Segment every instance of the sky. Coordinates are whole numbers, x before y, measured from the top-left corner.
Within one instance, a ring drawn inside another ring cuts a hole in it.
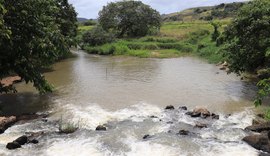
[[[222,3],[227,3],[245,1],[247,0],[140,0],[144,3],[149,5],[153,8],[157,10],[162,14],[174,13],[175,12],[181,11],[185,9],[202,6],[209,6],[216,5]],[[94,19],[98,17],[98,13],[102,8],[105,5],[109,2],[117,1],[115,0],[69,0],[69,1],[75,8],[78,14],[78,17],[82,17],[90,19],[90,18]]]

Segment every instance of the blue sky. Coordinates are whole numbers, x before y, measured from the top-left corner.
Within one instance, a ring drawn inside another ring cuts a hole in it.
[[[180,11],[189,8],[201,6],[207,6],[216,5],[222,3],[238,2],[243,1],[247,1],[245,0],[140,0],[144,3],[149,5],[153,8],[157,10],[162,14],[166,13],[171,13]],[[98,12],[103,8],[101,7],[105,5],[109,2],[117,1],[115,0],[69,0],[69,1],[75,8],[78,14],[78,17],[93,18],[97,18],[98,16]]]

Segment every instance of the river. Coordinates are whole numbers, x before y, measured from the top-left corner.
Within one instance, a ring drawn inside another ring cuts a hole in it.
[[[191,57],[187,57],[167,59],[146,59],[130,57],[112,57],[88,55],[80,51],[76,51],[77,57],[64,60],[54,65],[53,70],[45,74],[48,81],[54,85],[56,91],[52,94],[40,96],[30,85],[17,84],[19,93],[14,95],[10,94],[0,96],[0,106],[5,115],[35,112],[50,113],[48,121],[36,120],[15,125],[8,129],[4,134],[0,135],[0,155],[20,156],[31,155],[57,156],[116,155],[139,155],[174,156],[183,155],[187,156],[200,155],[214,156],[219,155],[258,155],[257,151],[240,140],[248,134],[242,129],[251,124],[254,114],[252,100],[255,94],[255,88],[254,84],[240,80],[240,78],[233,74],[228,75],[217,67],[199,59]],[[18,150],[10,151],[5,148],[6,143],[13,140],[27,132],[37,132],[42,131],[47,132],[37,145],[29,144]],[[220,114],[220,120],[206,121],[201,119],[188,117],[183,110],[177,109],[180,106],[186,106],[191,110],[198,106],[202,106],[213,112]],[[72,134],[64,135],[58,134],[58,122],[61,117],[64,122],[79,124],[79,130]],[[181,136],[176,133],[182,129],[194,131],[194,135],[188,136]],[[198,130],[192,127],[199,122],[207,122],[208,128]],[[101,124],[106,124],[109,129],[105,132],[98,132],[94,129]],[[163,110],[168,105],[174,105],[176,110]],[[148,140],[141,139],[147,134],[152,135]],[[154,115],[158,118],[149,118]]]

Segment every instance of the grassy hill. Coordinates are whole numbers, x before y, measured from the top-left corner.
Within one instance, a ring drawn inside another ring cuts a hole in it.
[[[222,19],[231,18],[235,16],[238,9],[243,6],[246,2],[237,2],[233,3],[229,3],[227,4],[223,3],[219,5],[215,6],[204,7],[200,7],[188,9],[180,12],[163,15],[163,19],[165,22],[178,21],[189,21],[204,20],[209,21],[215,19]]]
[[[77,21],[80,23],[85,22],[89,19],[79,17],[78,16]]]

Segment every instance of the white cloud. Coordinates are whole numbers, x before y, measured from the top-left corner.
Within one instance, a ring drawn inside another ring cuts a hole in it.
[[[207,6],[216,5],[222,3],[238,2],[243,1],[247,1],[245,0],[140,0],[146,4],[151,5],[154,9],[158,10],[161,14],[167,13],[171,13],[183,10],[189,8],[201,6]],[[103,8],[101,7],[105,5],[109,2],[117,1],[115,0],[69,0],[69,2],[73,4],[77,12],[79,17],[92,18],[97,18],[98,14],[98,12]]]

